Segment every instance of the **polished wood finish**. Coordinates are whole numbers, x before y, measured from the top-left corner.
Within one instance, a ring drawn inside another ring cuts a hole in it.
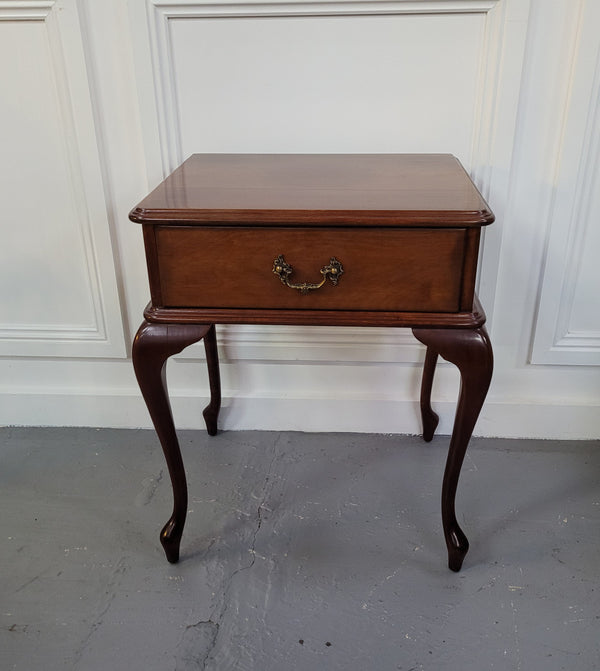
[[[317,310],[304,309],[300,310],[264,309],[259,310],[228,308],[167,308],[157,307],[150,303],[143,313],[148,322],[183,323],[262,324],[332,326],[411,327],[418,326],[436,328],[476,328],[484,323],[486,319],[485,314],[476,296],[474,296],[472,311],[452,313],[400,312],[357,310],[353,311]]]
[[[193,342],[204,339],[212,400],[203,413],[210,434],[216,433],[221,390],[214,323],[296,324],[409,327],[427,347],[421,395],[424,440],[431,441],[439,419],[431,407],[431,389],[438,355],[458,366],[462,380],[454,431],[451,439],[442,490],[442,517],[450,568],[459,571],[469,544],[455,517],[454,500],[465,451],[488,388],[492,370],[492,349],[484,327],[485,315],[474,292],[481,227],[493,222],[493,214],[457,160],[450,155],[193,155],[134,209],[129,218],[143,225],[151,298],[133,347],[135,372],[165,453],[174,492],[174,511],[160,535],[168,560],[177,562],[187,503],[187,485],[165,385],[166,359]],[[334,257],[344,268],[338,283],[324,282],[319,288],[303,293],[285,284],[273,271],[274,260],[282,254],[294,270],[293,284],[320,284],[320,271]]]
[[[462,276],[455,271],[463,262],[466,240],[465,229],[387,229],[372,228],[344,230],[329,228],[312,229],[307,233],[305,229],[242,227],[157,227],[156,238],[162,304],[166,307],[246,308],[261,309],[359,310],[457,312],[460,306]],[[294,268],[294,275],[300,280],[320,279],[319,270],[334,256],[341,261],[345,271],[337,286],[327,282],[316,292],[305,295],[284,285],[273,277],[273,261],[281,253]]]
[[[208,368],[211,399],[203,414],[209,435],[217,434],[217,421],[221,400],[219,372],[214,325],[200,325],[158,324],[144,321],[140,327],[134,339],[132,354],[136,377],[164,452],[172,485],[174,500],[173,512],[160,534],[160,540],[169,563],[178,562],[180,542],[186,518],[188,498],[186,476],[172,415],[166,382],[166,364],[169,357],[180,352],[188,346],[204,338]]]
[[[438,354],[458,367],[461,377],[461,384],[454,426],[449,448],[442,488],[442,518],[451,571],[459,571],[469,547],[467,539],[457,521],[455,511],[455,499],[459,477],[466,450],[489,387],[493,369],[493,357],[491,343],[485,327],[470,330],[432,329],[413,329],[413,333],[417,339],[427,346],[426,361],[424,369],[421,402],[425,440],[431,440],[438,418],[431,408],[430,398],[435,362]]]
[[[433,410],[431,404],[431,397],[434,375],[439,354],[430,347],[427,347],[423,370],[420,400],[420,405],[423,430],[423,439],[427,442],[431,442],[439,422],[439,416]]]
[[[163,222],[180,224],[221,223],[264,225],[287,223],[308,226],[371,226],[478,227],[494,222],[493,214],[455,157],[443,154],[309,155],[196,154],[191,156],[133,210],[129,218],[139,223]]]
[[[203,411],[203,415],[206,425],[208,434],[212,436],[216,435],[218,431],[218,417],[221,405],[221,389],[219,363],[217,345],[215,325],[211,324],[203,339],[205,351],[209,381],[210,397],[210,402]]]

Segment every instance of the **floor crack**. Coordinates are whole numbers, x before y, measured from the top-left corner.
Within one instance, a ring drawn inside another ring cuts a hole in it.
[[[181,652],[178,656],[176,663],[175,669],[184,669],[188,670],[194,668],[203,671],[206,667],[208,660],[213,649],[219,632],[219,624],[210,619],[199,621],[186,626],[177,647]],[[205,644],[205,651],[202,657],[197,657],[195,651],[197,649],[199,640]]]
[[[152,476],[144,479],[142,482],[142,488],[136,497],[135,502],[135,506],[142,507],[148,505],[153,498],[163,478],[164,469],[161,469],[156,478]]]
[[[105,589],[104,596],[98,606],[98,611],[95,615],[86,636],[83,639],[74,654],[73,668],[77,669],[91,640],[99,628],[103,625],[104,617],[113,603],[117,595],[117,589],[121,579],[127,570],[126,561],[126,557],[122,555],[112,571]]]
[[[204,671],[208,662],[210,656],[216,644],[217,638],[219,634],[220,624],[210,619],[209,620],[200,622],[195,625],[191,625],[186,628],[196,627],[201,625],[204,626],[208,625],[212,630],[212,637],[207,648],[206,653],[201,661],[201,666],[200,668]]]
[[[281,435],[279,434],[273,445],[273,456],[267,468],[260,497],[260,502],[257,508],[256,526],[253,532],[249,550],[248,551],[251,555],[251,559],[249,563],[234,570],[228,578],[222,591],[223,597],[221,601],[221,606],[219,614],[215,617],[217,609],[216,607],[208,620],[203,624],[210,623],[214,624],[214,635],[202,660],[201,671],[206,671],[209,660],[217,644],[220,628],[220,624],[224,619],[227,613],[230,603],[229,595],[234,579],[239,573],[249,570],[255,565],[256,557],[256,546],[258,535],[263,523],[263,510],[271,490],[271,478],[274,468],[275,462],[279,455],[279,443],[281,439]]]

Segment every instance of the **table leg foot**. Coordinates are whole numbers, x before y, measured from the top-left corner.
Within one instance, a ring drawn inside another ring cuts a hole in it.
[[[185,523],[188,499],[186,476],[172,415],[166,383],[166,365],[168,358],[203,338],[210,331],[211,325],[185,325],[153,323],[144,321],[137,332],[133,345],[132,355],[135,373],[166,459],[173,491],[173,513],[161,532],[160,539],[169,563],[178,562],[180,542]]]
[[[176,563],[179,561],[180,547],[181,540],[185,523],[185,519],[178,519],[174,512],[172,516],[164,526],[160,533],[160,541],[167,559],[169,563]]]
[[[455,572],[459,572],[469,548],[469,542],[461,528],[456,523],[445,530],[445,534],[448,551],[448,565],[449,569]]]
[[[461,375],[461,384],[454,426],[449,448],[442,488],[442,518],[449,559],[449,568],[454,571],[459,571],[469,546],[467,539],[457,521],[455,511],[455,500],[459,477],[466,450],[489,387],[493,368],[493,356],[491,344],[486,330],[483,326],[477,329],[412,329],[415,337],[434,351],[458,367]]]
[[[431,347],[427,347],[423,371],[420,401],[423,431],[423,438],[426,442],[430,442],[433,438],[434,434],[439,422],[439,416],[433,410],[431,406],[431,396],[434,374],[437,361],[438,355]]]

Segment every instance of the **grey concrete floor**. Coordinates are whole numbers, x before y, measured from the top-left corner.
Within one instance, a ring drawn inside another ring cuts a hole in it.
[[[212,439],[202,432],[180,432],[189,479],[190,505],[180,564],[167,564],[156,536],[171,512],[171,488],[157,439],[152,431],[0,428],[0,669],[104,671],[239,670],[273,671],[384,670],[589,670],[600,667],[600,441],[580,443],[473,439],[465,462],[457,501],[458,517],[472,544],[461,574],[448,571],[439,511],[440,485],[448,439],[441,436],[428,445],[416,437],[375,435],[260,432],[225,432]]]

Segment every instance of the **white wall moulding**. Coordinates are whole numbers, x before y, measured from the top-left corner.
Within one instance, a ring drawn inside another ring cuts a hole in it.
[[[56,3],[57,0],[4,0],[0,6],[0,21],[21,20],[21,21],[30,20],[36,21],[45,19]]]
[[[72,0],[41,1],[0,2],[0,74],[3,84],[0,133],[3,158],[0,168],[3,191],[2,203],[3,237],[0,253],[0,282],[4,288],[0,305],[0,355],[89,357],[100,356],[121,357],[126,356],[100,167],[76,2]]]
[[[354,398],[349,395],[316,395],[279,398],[260,394],[244,397],[224,395],[220,421],[229,430],[296,430],[308,432],[330,431],[417,434],[421,432],[418,401],[400,400],[387,396]],[[58,389],[52,392],[45,390],[23,394],[0,392],[0,423],[15,425],[68,426],[102,426],[120,428],[152,428],[147,411],[137,390],[105,389],[105,393],[83,392],[62,392]],[[513,402],[500,403],[491,400],[486,403],[473,436],[578,440],[598,439],[600,406],[575,404],[544,404]],[[173,411],[178,428],[206,431],[201,422],[201,410],[209,401],[200,392],[196,394],[172,394]],[[438,401],[434,406],[440,417],[439,436],[448,435],[452,427],[456,405],[454,401]]]
[[[241,0],[226,0],[222,2],[204,2],[197,0],[147,0],[150,4],[173,17],[195,17],[201,11],[203,16],[256,16],[260,15],[275,16],[290,15],[294,16],[317,15],[414,14],[487,12],[502,0],[331,0],[326,2],[298,0],[289,2],[278,0],[269,1]]]
[[[409,329],[377,328],[327,327],[254,326],[217,325],[220,358],[223,362],[242,360],[267,361],[323,362],[332,361],[338,362],[409,363],[422,358],[421,350]],[[189,348],[175,358],[179,360],[204,359],[204,347],[196,345]]]
[[[598,251],[600,247],[600,228],[597,221],[600,208],[600,31],[600,5],[592,0],[579,3],[580,15],[570,61],[566,64],[572,76],[564,107],[564,122],[555,173],[555,191],[550,211],[544,268],[541,280],[531,362],[537,364],[600,365],[600,286],[598,270]]]
[[[404,65],[410,65],[415,73],[422,67],[427,67],[420,90],[405,89],[410,94],[420,96],[428,86],[433,93],[436,82],[441,84],[440,93],[448,91],[443,73],[432,78],[432,65],[443,66],[442,50],[450,61],[460,62],[463,68],[450,77],[460,85],[451,98],[431,97],[422,108],[426,112],[443,104],[445,114],[458,119],[464,105],[470,103],[483,118],[474,118],[472,112],[462,121],[473,136],[470,140],[488,150],[494,126],[502,44],[507,14],[503,7],[512,0],[438,0],[353,2],[346,0],[334,2],[242,2],[205,3],[192,0],[178,2],[167,0],[146,0],[146,18],[149,34],[150,60],[147,49],[140,47],[138,62],[144,73],[143,82],[153,81],[154,92],[146,90],[142,97],[153,100],[157,123],[150,131],[159,138],[163,178],[179,165],[190,151],[209,151],[203,147],[189,148],[181,115],[186,112],[186,101],[180,97],[185,92],[179,79],[182,60],[177,58],[188,47],[181,43],[182,36],[174,32],[182,23],[202,19],[280,19],[354,17],[358,20],[370,17],[388,18],[406,16],[445,17],[456,14],[455,20],[440,31],[435,24],[419,24],[418,37],[407,26],[404,32],[400,23],[396,35],[396,52],[387,52],[394,58],[404,54]],[[358,56],[366,58],[365,68],[374,63],[371,73],[383,81],[382,71],[390,76],[386,79],[396,94],[400,89],[398,60],[376,61],[381,51],[376,43],[372,54],[361,53],[359,37],[350,49],[346,48],[341,57],[346,61],[346,78]],[[245,32],[248,43],[235,46],[225,35],[225,45],[249,53],[266,45],[251,39],[252,32],[260,36],[267,24],[253,23]],[[214,71],[213,82],[219,79],[219,68],[228,68],[227,58],[220,62],[195,61],[200,83],[208,66]],[[280,76],[292,81],[305,65],[300,61],[310,50],[300,51],[300,58],[291,59],[292,69],[280,68]],[[481,167],[478,160],[479,146],[472,145],[458,157],[476,172]],[[320,54],[322,67],[318,79],[328,78],[328,68],[336,65],[329,48]],[[458,99],[465,88],[459,84],[465,81],[474,85],[467,100],[461,101],[461,106],[453,109],[451,104]],[[432,48],[420,61],[409,50],[424,42]],[[141,3],[132,1],[135,21],[142,19]],[[302,49],[302,37],[296,33],[289,49]],[[424,128],[406,126],[406,134],[424,135]],[[467,40],[471,49],[469,55],[459,48],[461,39]],[[481,15],[484,19],[475,24],[467,19],[468,15]],[[486,16],[498,3],[502,3],[503,11]],[[518,55],[521,44],[512,41],[512,50]],[[289,92],[283,88],[277,97],[282,101]],[[210,90],[206,89],[205,105],[211,104]],[[152,81],[148,77],[147,66],[152,62]],[[306,47],[320,47],[314,41],[304,43]],[[430,126],[429,131],[437,141],[435,129]],[[390,96],[381,96],[381,106]],[[386,151],[401,151],[396,141],[396,147]],[[150,144],[154,145],[157,139],[150,136]],[[332,31],[336,30],[340,24],[332,24]],[[378,100],[372,99],[370,104],[375,107]],[[289,23],[278,24],[286,30]],[[524,0],[521,6],[527,6],[530,0]],[[303,105],[311,104],[308,96]],[[397,129],[391,138],[398,138]],[[341,37],[332,32],[337,41]],[[483,191],[489,185],[481,184]],[[406,45],[402,52],[401,41]],[[328,80],[335,86],[335,79]]]

